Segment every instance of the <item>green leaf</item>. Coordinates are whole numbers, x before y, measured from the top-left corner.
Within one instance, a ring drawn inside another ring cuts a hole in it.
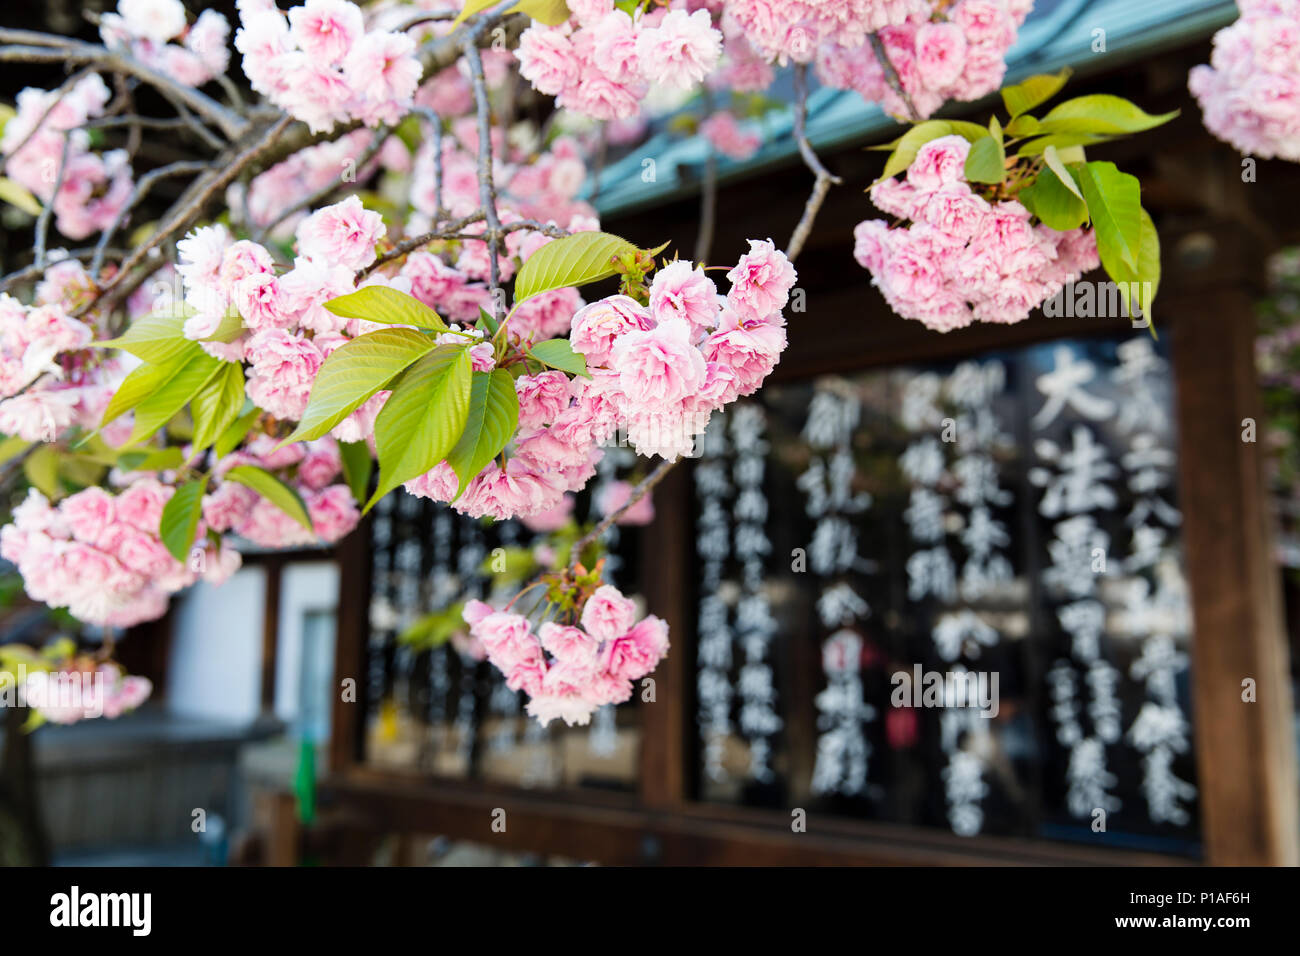
[[[1116,284],[1130,317],[1144,316],[1151,324],[1152,306],[1161,279],[1161,267],[1159,237],[1153,222],[1146,210],[1139,208],[1140,232],[1135,265],[1131,268],[1128,263],[1116,258],[1113,249],[1103,250],[1100,241],[1099,246],[1103,268]],[[1154,324],[1150,325],[1154,336]]]
[[[367,509],[395,487],[428,471],[447,456],[463,433],[468,413],[471,378],[471,359],[467,348],[460,346],[440,346],[403,371],[392,385],[392,393],[376,420],[375,434],[380,472],[377,488],[367,505]]]
[[[964,167],[966,179],[971,182],[996,184],[1002,182],[1006,174],[1004,145],[999,137],[987,135],[972,144]]]
[[[513,378],[507,370],[497,369],[488,373],[476,372],[472,374],[468,411],[463,433],[453,449],[446,457],[459,479],[457,499],[469,482],[476,476],[502,451],[513,436],[518,424],[519,403]]]
[[[186,315],[180,311],[169,313],[150,314],[136,319],[120,337],[92,343],[92,347],[122,350],[134,355],[143,362],[155,365],[164,364],[183,351],[200,351],[198,344],[184,337],[183,331]]]
[[[185,562],[194,544],[198,522],[201,515],[202,496],[205,492],[209,477],[205,475],[200,479],[180,485],[163,508],[160,524],[160,537],[170,554],[179,562]]]
[[[231,343],[244,332],[244,319],[235,308],[231,307],[225,314],[214,332],[202,340],[206,342],[215,342],[227,344]]]
[[[326,358],[312,386],[308,406],[297,428],[281,445],[318,438],[330,430],[417,360],[434,350],[438,345],[432,337],[409,329],[394,328],[376,330],[353,339],[335,350]]]
[[[125,451],[118,456],[115,464],[126,471],[159,471],[175,469],[183,463],[184,457],[181,448],[174,446],[158,449],[136,449]]]
[[[24,474],[30,483],[52,501],[62,497],[62,488],[58,480],[59,456],[55,449],[48,445],[41,445],[28,455],[22,463]]]
[[[502,1],[500,0],[466,0],[465,6],[457,17],[453,20],[452,25],[454,27],[465,21],[469,17],[486,9]]]
[[[506,13],[524,13],[536,21],[549,26],[557,26],[564,23],[569,19],[570,13],[565,0],[520,0],[515,5],[508,9]]]
[[[989,135],[985,128],[974,123],[954,120],[928,120],[914,126],[899,139],[892,144],[894,151],[888,159],[885,168],[877,182],[890,178],[907,169],[911,164],[920,148],[931,140],[952,134],[961,135],[972,143]]]
[[[242,414],[223,431],[214,443],[213,449],[217,457],[221,458],[231,453],[236,447],[240,445],[262,413],[261,409],[256,406],[250,401],[245,401]]]
[[[207,448],[231,425],[240,414],[245,401],[245,382],[243,368],[240,363],[223,363],[223,367],[213,377],[193,398],[192,405],[194,428],[193,446],[196,451]]]
[[[499,328],[499,324],[494,315],[480,306],[479,309],[479,323],[485,332],[486,338],[491,338],[495,336]]]
[[[136,406],[134,424],[128,444],[135,444],[150,437],[177,415],[220,369],[224,363],[200,350],[176,369],[153,392]]]
[[[0,201],[7,202],[32,216],[38,216],[43,208],[31,192],[15,181],[7,177],[0,177]]]
[[[1040,136],[1030,140],[1021,145],[1017,152],[1017,156],[1034,156],[1042,154],[1050,145],[1062,150],[1080,146],[1087,146],[1109,141],[1116,137],[1103,134],[1081,133],[1056,133],[1056,134]]]
[[[528,351],[529,355],[545,365],[575,375],[589,377],[585,357],[572,349],[570,342],[566,339],[551,339],[533,345]]]
[[[1139,243],[1142,229],[1141,220],[1140,184],[1136,177],[1119,171],[1113,162],[1092,161],[1085,164],[1077,164],[1071,168],[1081,186],[1097,235],[1098,249],[1104,261],[1107,257],[1122,262],[1131,269],[1136,269]]]
[[[611,260],[616,256],[640,252],[637,247],[621,237],[601,232],[581,232],[548,243],[540,247],[520,268],[515,280],[515,306],[530,298],[547,291],[570,286],[580,286],[614,275],[616,270]]]
[[[1060,231],[1067,231],[1080,227],[1088,218],[1088,209],[1086,203],[1075,195],[1078,189],[1068,171],[1064,172],[1069,179],[1069,185],[1064,184],[1053,168],[1047,167],[1040,171],[1034,183],[1022,189],[1017,197],[1026,208],[1050,228]]]
[[[1115,134],[1140,132],[1166,123],[1179,115],[1179,110],[1157,115],[1148,114],[1129,100],[1109,94],[1093,94],[1068,100],[1055,107],[1040,120],[1040,129],[1046,133],[1086,133]]]
[[[1072,176],[1066,168],[1065,162],[1055,146],[1049,145],[1044,151],[1043,155],[1045,163],[1056,175],[1061,184],[1067,188],[1078,200],[1084,201],[1084,197]]]
[[[367,495],[369,480],[373,464],[369,447],[366,442],[338,442],[344,477],[357,503],[364,503]]]
[[[25,452],[33,444],[17,436],[5,436],[0,441],[0,465]]]
[[[1010,117],[1015,118],[1052,98],[1061,90],[1072,74],[1072,70],[1068,66],[1056,74],[1040,74],[1029,77],[1020,83],[1001,89],[1002,98]]]
[[[336,315],[347,318],[396,325],[407,325],[429,330],[446,331],[447,325],[435,311],[413,296],[385,286],[366,286],[354,292],[329,300],[323,304],[326,309]]]
[[[246,486],[257,492],[308,530],[313,532],[313,527],[307,508],[296,490],[276,476],[261,468],[249,465],[238,465],[225,472],[223,478]]]

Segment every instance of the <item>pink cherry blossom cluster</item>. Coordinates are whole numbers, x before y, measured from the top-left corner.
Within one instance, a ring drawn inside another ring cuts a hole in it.
[[[107,47],[126,50],[133,58],[183,84],[198,87],[225,73],[229,64],[230,54],[227,42],[231,28],[225,17],[213,10],[203,10],[193,25],[188,25],[185,7],[180,0],[119,0],[116,13],[105,13],[100,20],[100,35]]]
[[[115,495],[97,487],[86,488],[53,505],[37,490],[30,490],[27,499],[13,510],[13,523],[0,529],[0,555],[18,566],[28,595],[53,607],[66,607],[77,619],[99,626],[126,627],[159,617],[165,610],[169,596],[202,578],[218,584],[240,567],[240,554],[229,548],[214,549],[210,543],[197,547],[188,563],[178,562],[158,538],[162,511],[175,489],[153,477],[143,477]],[[202,540],[205,529],[200,526],[195,541]]]
[[[508,688],[528,694],[527,712],[544,726],[554,719],[563,719],[567,725],[586,725],[597,707],[625,702],[632,696],[633,682],[651,673],[669,649],[668,626],[658,617],[648,616],[637,622],[635,604],[610,585],[601,585],[588,597],[581,611],[578,627],[546,621],[535,632],[526,616],[497,610],[476,599],[467,603],[463,614],[472,636],[484,649],[488,660],[505,675]]]
[[[878,31],[886,53],[917,114],[916,119],[929,117],[948,99],[973,101],[999,89],[1006,69],[1005,56],[1032,6],[1032,0],[958,0],[950,5],[923,2],[924,11]],[[908,105],[890,88],[881,62],[850,33],[837,34],[817,52],[818,77],[829,86],[857,90],[866,100],[880,103],[885,111],[896,116],[908,117]]]
[[[370,126],[397,122],[410,110],[422,71],[414,40],[406,34],[380,30],[366,30],[361,8],[346,0],[311,0],[288,11],[287,17],[275,7],[273,0],[255,0],[240,5],[241,28],[236,32],[235,45],[243,57],[242,67],[253,88],[316,132],[329,130],[336,124],[358,119]]]
[[[123,372],[118,361],[105,361],[103,355],[87,348],[95,334],[91,326],[68,315],[61,303],[40,301],[28,307],[6,294],[0,294],[0,434],[15,436],[30,442],[53,441],[70,426],[96,426]],[[51,268],[51,279],[43,284],[42,292],[49,294],[57,289],[52,283],[56,273],[80,272],[79,263],[74,270]],[[125,438],[118,425],[108,436]]]
[[[243,319],[241,333],[229,342],[204,342],[204,350],[225,361],[248,361],[247,395],[259,406],[281,420],[298,420],[307,406],[311,385],[326,356],[351,336],[378,326],[336,316],[323,307],[327,300],[355,290],[355,271],[375,260],[375,245],[386,233],[381,215],[365,210],[356,195],[310,214],[297,226],[297,256],[292,269],[280,273],[269,249],[251,240],[234,240],[222,224],[200,227],[178,243],[180,261],[177,268],[185,287],[185,302],[194,312],[184,325],[185,336],[199,341],[212,337],[231,308]],[[344,440],[357,440],[345,430],[338,433]]]
[[[140,676],[127,675],[120,665],[105,661],[93,667],[77,667],[75,660],[72,666],[48,672],[29,671],[19,691],[22,702],[50,723],[67,725],[95,717],[114,719],[137,708],[146,701],[152,692],[152,681]],[[80,684],[75,693],[68,689],[77,686],[73,682]]]
[[[763,57],[783,63],[790,62],[810,63],[821,44],[834,43],[846,49],[857,49],[863,45],[868,34],[912,21],[929,19],[937,4],[930,0],[784,0],[728,0],[725,6],[726,16]]]
[[[1202,107],[1205,125],[1213,134],[1248,155],[1300,162],[1300,4],[1293,0],[1238,0],[1241,18],[1215,35],[1210,65],[1197,65],[1189,73],[1189,88]]]
[[[651,83],[684,90],[704,80],[716,67],[721,55],[723,38],[708,10],[669,9],[656,7],[633,16],[614,8],[613,0],[583,0],[568,4],[572,15],[567,23],[552,28],[535,23],[523,33],[517,53],[521,75],[543,94],[554,96],[561,107],[601,120],[626,119],[637,113]]]
[[[719,111],[711,115],[701,122],[699,131],[717,152],[729,158],[740,161],[750,158],[762,144],[762,137],[756,130],[743,128],[730,111]]]
[[[328,436],[312,442],[291,444],[276,450],[277,441],[268,435],[258,435],[239,450],[221,459],[214,470],[214,483],[202,499],[202,514],[207,527],[218,532],[228,532],[262,547],[277,548],[336,542],[353,529],[361,516],[348,485],[338,481],[343,466],[336,441]],[[242,465],[252,465],[273,472],[295,488],[306,507],[313,526],[311,531],[269,500],[242,484],[223,479],[230,469]]]
[[[26,188],[44,204],[53,204],[57,230],[71,239],[82,239],[112,224],[132,193],[131,170],[126,150],[113,150],[100,154],[92,151],[86,123],[102,114],[110,93],[99,74],[90,74],[64,93],[27,87],[18,94],[16,115],[6,123],[0,145],[5,175]]]
[[[908,170],[906,181],[887,179],[871,188],[872,201],[883,211],[911,223],[904,227],[892,227],[883,220],[864,221],[855,228],[855,259],[872,273],[872,281],[895,312],[942,332],[966,326],[976,320],[1008,324],[1024,320],[1035,307],[1099,264],[1094,233],[1080,229],[1062,233],[1032,222],[1030,212],[1016,200],[991,203],[974,192],[964,177],[964,165],[971,145],[961,136],[944,136],[922,146]]]
[[[566,493],[581,490],[594,475],[603,444],[622,429],[640,454],[672,460],[689,453],[712,413],[741,396],[752,394],[776,365],[786,344],[783,310],[796,277],[792,264],[770,241],[751,241],[749,251],[728,274],[732,287],[724,298],[703,269],[683,259],[661,269],[650,284],[648,307],[625,295],[610,296],[580,308],[571,316],[570,343],[586,359],[589,376],[572,379],[555,370],[520,376],[515,383],[520,405],[518,430],[504,468],[493,462],[472,479],[452,507],[466,515],[502,518],[533,516],[560,507]],[[460,482],[446,461],[404,485],[410,494],[451,502]]]

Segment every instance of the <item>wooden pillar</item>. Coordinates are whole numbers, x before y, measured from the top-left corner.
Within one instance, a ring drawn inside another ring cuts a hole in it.
[[[1180,435],[1180,486],[1186,556],[1194,618],[1192,680],[1202,826],[1208,863],[1216,865],[1296,865],[1300,860],[1296,753],[1288,654],[1280,592],[1280,570],[1273,557],[1273,528],[1265,486],[1263,436],[1254,353],[1255,327],[1253,275],[1262,263],[1263,251],[1234,225],[1218,222],[1176,232],[1163,230],[1165,274],[1155,312],[1156,325],[1172,335]],[[1255,702],[1243,701],[1243,681],[1254,680]],[[1242,439],[1250,419],[1255,423],[1253,442]]]
[[[356,763],[359,755],[364,709],[363,686],[366,678],[362,672],[370,594],[370,519],[366,518],[337,545],[336,554],[340,569],[334,674],[331,689],[332,698],[331,733],[329,747],[329,771],[334,774],[342,773]],[[343,680],[355,681],[345,699]]]
[[[692,534],[690,462],[682,462],[668,474],[654,493],[656,517],[643,536],[642,559],[645,597],[649,609],[669,624],[671,649],[668,656],[654,671],[656,701],[637,703],[641,730],[640,795],[643,806],[669,809],[686,799],[686,738],[692,695],[688,682],[694,650],[686,640],[689,609],[684,569],[688,567],[695,544]],[[638,680],[635,694],[643,693]]]

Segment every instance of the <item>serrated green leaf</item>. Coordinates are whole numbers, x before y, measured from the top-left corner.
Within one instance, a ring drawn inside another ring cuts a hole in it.
[[[307,408],[297,428],[281,445],[318,438],[326,433],[376,393],[389,385],[397,375],[437,347],[433,337],[408,329],[395,328],[377,330],[357,337],[332,352],[325,360],[312,387]]]
[[[480,306],[478,323],[484,332],[487,338],[491,338],[495,336],[499,328],[499,324],[494,315]]]
[[[170,312],[146,315],[135,320],[122,335],[112,339],[92,343],[92,347],[122,350],[134,355],[143,362],[155,365],[165,364],[183,351],[195,352],[199,350],[197,343],[184,337],[183,328],[186,317],[181,310]]]
[[[1085,198],[1066,167],[1064,160],[1055,146],[1048,145],[1044,151],[1043,155],[1045,163],[1056,176],[1060,183],[1082,202]]]
[[[458,15],[452,22],[452,26],[454,27],[465,21],[469,17],[493,6],[503,0],[466,0],[465,6]]]
[[[163,508],[159,530],[161,539],[170,554],[179,562],[185,562],[194,543],[199,519],[201,515],[202,497],[205,492],[209,477],[205,475],[198,480],[187,482],[179,486]]]
[[[0,465],[10,460],[26,451],[33,443],[25,440],[18,436],[5,436],[0,441]]]
[[[458,441],[446,458],[458,477],[457,499],[471,481],[502,451],[513,436],[517,427],[519,406],[514,380],[507,370],[496,369],[490,372],[473,372],[471,382],[468,412],[464,429]]]
[[[344,477],[355,500],[359,503],[364,503],[367,496],[369,480],[373,465],[370,449],[366,442],[338,442]]]
[[[135,444],[150,437],[177,415],[220,369],[225,363],[199,350],[163,380],[157,388],[135,407],[135,418],[128,444]]]
[[[42,207],[34,195],[22,185],[7,177],[0,177],[0,201],[7,202],[31,216],[39,216]]]
[[[471,380],[471,359],[467,348],[456,346],[440,346],[403,371],[392,384],[392,393],[376,420],[375,435],[379,465],[378,486],[367,505],[367,510],[387,493],[403,483],[428,471],[445,458],[460,438],[467,420]]]
[[[1083,199],[1079,198],[1063,183],[1052,168],[1048,167],[1040,171],[1034,183],[1022,189],[1017,196],[1023,205],[1048,227],[1060,231],[1067,231],[1077,228],[1088,219],[1088,208]],[[1073,186],[1072,176],[1069,183]]]
[[[24,459],[22,464],[24,475],[30,483],[52,501],[56,500],[62,496],[62,489],[58,479],[59,454],[51,445],[40,445]]]
[[[193,446],[196,451],[204,449],[213,443],[239,416],[245,400],[245,381],[243,368],[240,363],[224,363],[222,367],[194,397],[192,403],[194,426]]]
[[[991,135],[987,135],[972,144],[964,167],[965,177],[968,181],[993,184],[1002,182],[1006,174],[1004,147],[1000,138]]]
[[[1071,170],[1081,187],[1097,234],[1098,249],[1104,261],[1107,257],[1123,262],[1129,269],[1136,269],[1139,244],[1142,230],[1140,184],[1136,177],[1119,171],[1114,163],[1094,161],[1073,166]]]
[[[540,247],[521,267],[515,279],[515,306],[536,295],[559,288],[584,285],[614,275],[616,271],[611,261],[616,256],[640,251],[635,245],[620,237],[600,232],[582,232],[555,240]]]
[[[261,409],[256,406],[250,401],[246,401],[240,416],[225,429],[215,441],[213,449],[217,457],[221,458],[229,454],[240,445],[262,413]]]
[[[575,352],[567,339],[551,339],[533,345],[528,351],[529,356],[549,367],[575,375],[590,377],[586,364],[585,356]]]
[[[1063,151],[1069,148],[1092,145],[1113,140],[1115,137],[1104,134],[1076,133],[1059,133],[1055,134],[1039,136],[1029,140],[1020,146],[1017,152],[1018,156],[1034,156],[1042,154],[1048,146],[1054,146],[1059,150]]]
[[[136,449],[123,452],[117,458],[115,465],[126,471],[162,471],[174,469],[180,466],[184,460],[183,451],[178,447],[173,446],[159,449]]]
[[[447,331],[447,325],[435,311],[413,296],[385,286],[367,286],[353,292],[324,302],[324,307],[333,314],[350,319],[361,319],[373,322],[439,331]]]
[[[1016,118],[1052,98],[1061,90],[1072,74],[1072,70],[1068,66],[1056,74],[1041,74],[1032,76],[1018,84],[1001,89],[1002,99],[1011,118]]]
[[[548,26],[557,26],[564,23],[569,19],[570,13],[565,0],[520,0],[516,4],[508,9],[506,13],[524,13],[534,20]]]
[[[1104,269],[1117,286],[1130,317],[1142,316],[1147,319],[1153,334],[1152,306],[1159,286],[1161,275],[1160,247],[1158,234],[1149,214],[1139,207],[1140,231],[1135,264],[1132,268],[1124,261],[1115,257],[1113,250],[1102,251],[1100,241],[1098,247]]]
[[[1052,109],[1040,121],[1040,129],[1045,133],[1084,133],[1109,134],[1134,133],[1150,129],[1168,122],[1180,114],[1178,110],[1156,115],[1148,114],[1129,100],[1109,94],[1092,94],[1065,101]]]
[[[259,467],[248,465],[238,465],[225,472],[222,479],[241,484],[255,491],[310,531],[314,531],[306,505],[295,489],[271,473]]]

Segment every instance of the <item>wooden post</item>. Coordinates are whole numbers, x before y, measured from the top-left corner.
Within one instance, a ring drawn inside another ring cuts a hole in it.
[[[1216,221],[1212,226],[1162,237],[1166,245],[1165,296],[1157,300],[1156,324],[1167,315],[1177,382],[1181,507],[1194,622],[1192,676],[1201,814],[1207,863],[1218,865],[1296,865],[1300,860],[1300,835],[1297,824],[1297,769],[1288,655],[1280,595],[1280,570],[1274,559],[1270,511],[1263,469],[1263,435],[1254,352],[1256,322],[1251,279],[1263,257],[1240,228]],[[1243,701],[1243,681],[1255,683],[1255,701]],[[1253,420],[1255,438],[1244,435]]]

